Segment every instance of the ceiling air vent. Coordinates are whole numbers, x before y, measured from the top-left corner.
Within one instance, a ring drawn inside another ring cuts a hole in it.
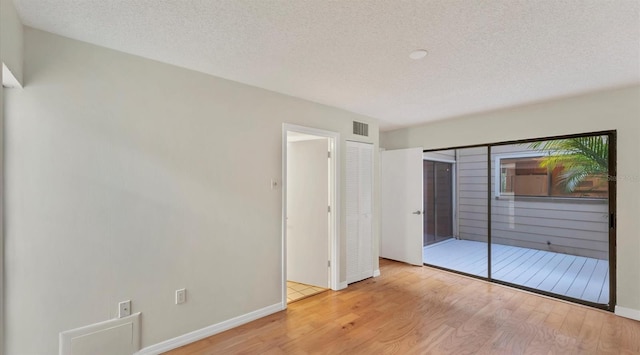
[[[367,136],[368,138],[368,124],[360,122],[353,121],[353,134],[364,136]]]

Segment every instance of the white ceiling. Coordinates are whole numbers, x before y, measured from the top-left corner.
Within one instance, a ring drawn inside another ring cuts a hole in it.
[[[103,46],[378,118],[384,130],[473,113],[631,84],[640,83],[640,0],[424,0],[420,1],[372,0],[335,1],[311,0],[14,0],[25,25]],[[420,48],[430,51],[426,58],[416,61],[409,59],[409,52]]]

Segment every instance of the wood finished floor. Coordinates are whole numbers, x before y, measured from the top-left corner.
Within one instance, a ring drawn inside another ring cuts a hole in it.
[[[544,297],[427,267],[418,267],[381,259],[381,276],[353,284],[343,291],[328,291],[291,304],[286,310],[191,344],[168,353],[173,355],[218,354],[565,354],[640,354],[640,322],[616,316],[611,313]]]
[[[607,260],[603,260],[566,254],[498,244],[493,244],[492,249],[492,277],[495,279],[540,290],[587,301],[606,305],[609,300],[609,264]],[[487,277],[487,244],[476,241],[449,239],[423,248],[423,259],[425,263],[478,276]]]

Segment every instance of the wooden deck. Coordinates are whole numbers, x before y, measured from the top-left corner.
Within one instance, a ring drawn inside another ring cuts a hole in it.
[[[609,300],[609,261],[525,248],[495,244],[492,247],[492,278],[499,280],[540,290],[596,303],[607,304]],[[424,263],[479,276],[487,277],[487,244],[475,241],[451,239],[442,242],[424,247],[423,258]]]

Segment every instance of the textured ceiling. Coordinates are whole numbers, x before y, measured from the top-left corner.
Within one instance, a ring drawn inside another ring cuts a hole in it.
[[[640,83],[640,0],[424,0],[420,1],[228,0],[14,0],[25,25],[68,37],[145,57],[378,118],[383,130],[608,88]],[[416,61],[409,59],[409,53],[419,47],[430,51],[426,58]]]

